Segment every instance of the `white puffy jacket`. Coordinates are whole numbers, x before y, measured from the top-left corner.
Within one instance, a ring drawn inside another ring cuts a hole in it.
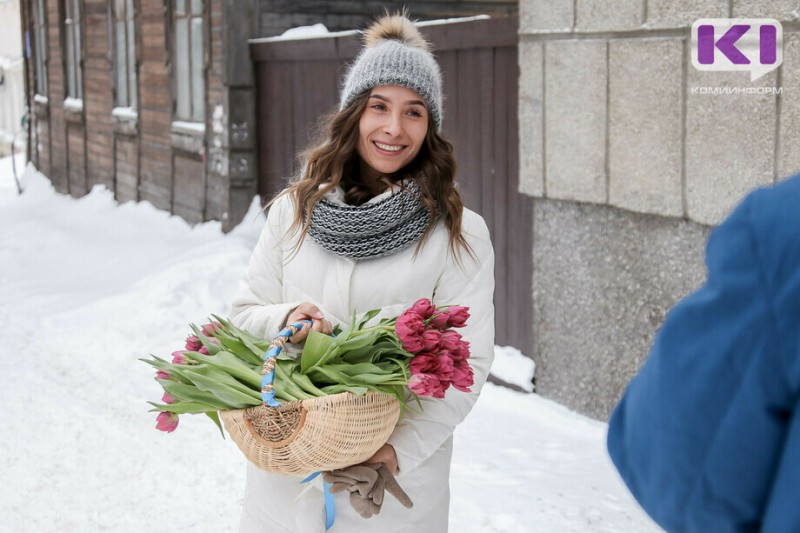
[[[264,338],[271,338],[284,326],[288,313],[301,302],[311,302],[318,306],[330,322],[348,325],[354,310],[359,314],[373,309],[383,310],[374,320],[399,314],[421,297],[429,297],[435,305],[469,305],[471,317],[460,333],[471,343],[471,364],[476,375],[472,393],[463,393],[450,387],[444,399],[423,398],[423,412],[419,415],[408,411],[389,439],[396,452],[399,468],[398,481],[414,502],[414,509],[405,509],[387,494],[380,514],[365,520],[352,511],[346,493],[336,494],[336,519],[330,533],[377,532],[441,533],[447,531],[449,507],[449,473],[454,429],[471,410],[487,377],[493,358],[494,332],[494,256],[488,230],[483,219],[466,208],[463,213],[462,230],[477,259],[462,250],[460,267],[449,250],[447,227],[440,221],[417,256],[413,245],[392,255],[376,259],[356,261],[326,252],[307,236],[296,254],[291,254],[295,240],[285,238],[293,217],[294,207],[289,195],[282,195],[270,208],[265,226],[250,260],[249,267],[232,306],[231,318],[234,324]],[[321,533],[325,531],[324,506],[320,477],[313,482],[314,486],[297,498],[302,488],[299,478],[269,474],[248,463],[246,492],[240,527],[242,532],[273,533]],[[338,187],[328,194],[328,200],[343,203],[343,192]],[[390,190],[372,199],[377,201],[394,192]]]

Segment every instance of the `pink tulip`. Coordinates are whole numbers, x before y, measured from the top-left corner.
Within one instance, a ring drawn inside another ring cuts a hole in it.
[[[416,374],[411,376],[408,385],[411,391],[420,396],[431,396],[435,398],[444,398],[447,385],[446,383],[442,383],[436,376],[429,374]]]
[[[465,361],[471,356],[470,349],[470,344],[468,341],[460,340],[456,349],[451,351],[451,354],[455,362],[456,361]]]
[[[403,312],[397,319],[395,326],[395,331],[405,350],[411,353],[418,353],[423,350],[424,346],[422,339],[425,329],[422,318],[415,312],[410,309]]]
[[[448,326],[453,327],[459,328],[465,326],[467,321],[470,316],[468,307],[460,306],[450,306],[448,310],[449,317],[447,321]]]
[[[175,402],[175,400],[172,396],[165,392],[162,397],[162,401],[167,404],[171,404]]]
[[[433,314],[436,309],[428,298],[421,298],[415,302],[411,308],[411,310],[421,316],[423,320],[430,318]]]
[[[172,364],[179,364],[177,365],[187,364],[188,361],[185,355],[185,352],[181,351],[176,351],[172,353],[173,358],[172,359]]]
[[[453,377],[455,368],[453,360],[447,352],[443,352],[436,356],[436,364],[437,362],[436,374],[439,379],[449,382]]]
[[[201,329],[206,336],[212,336],[222,329],[222,325],[217,322],[212,322],[207,324],[203,325]]]
[[[204,346],[201,346],[199,350],[196,351],[199,353],[205,355],[209,355],[208,349]]]
[[[446,330],[442,332],[440,345],[442,349],[452,352],[457,349],[462,337],[459,333],[451,330]]]
[[[424,351],[429,352],[436,352],[440,344],[442,338],[442,334],[440,331],[433,329],[429,329],[424,332],[422,336],[422,342],[424,347]]]
[[[436,312],[429,324],[439,329],[444,329],[447,327],[447,323],[449,318],[449,314],[445,311],[440,311]]]
[[[156,378],[159,379],[167,380],[171,380],[171,376],[166,372],[159,369],[156,373]]]
[[[455,363],[451,384],[457,389],[464,392],[470,392],[470,388],[474,383],[474,377],[472,368],[465,361]]]
[[[432,354],[422,353],[413,357],[409,363],[409,369],[412,375],[424,373],[435,373],[438,366],[437,360],[437,356]]]
[[[185,351],[191,351],[195,352],[199,351],[202,346],[203,346],[198,337],[194,335],[192,335],[186,338]]]
[[[177,414],[163,411],[158,414],[157,419],[156,429],[169,433],[174,431],[177,427],[179,422],[179,418]]]

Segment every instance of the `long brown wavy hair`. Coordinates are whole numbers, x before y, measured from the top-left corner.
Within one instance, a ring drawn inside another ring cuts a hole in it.
[[[283,194],[290,194],[297,206],[289,233],[301,232],[296,246],[301,244],[307,233],[314,207],[328,192],[338,185],[345,191],[345,201],[351,205],[360,205],[366,202],[373,196],[367,186],[361,182],[359,168],[360,159],[356,150],[359,139],[359,121],[368,103],[370,91],[366,91],[343,109],[332,113],[322,120],[317,143],[300,154],[300,170]],[[414,160],[396,173],[380,178],[385,186],[397,184],[406,179],[414,180],[420,188],[423,202],[429,210],[429,222],[417,245],[417,254],[430,235],[439,216],[443,218],[449,233],[449,247],[460,263],[460,250],[465,249],[470,255],[474,255],[461,230],[463,202],[455,185],[456,167],[452,144],[438,134],[429,113],[428,128],[423,144]]]

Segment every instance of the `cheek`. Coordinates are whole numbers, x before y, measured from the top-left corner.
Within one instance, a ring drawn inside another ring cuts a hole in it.
[[[358,132],[358,137],[357,150],[359,154],[363,156],[363,152],[365,149],[368,143],[367,137],[368,133],[368,125],[364,119],[363,116],[359,123]]]
[[[423,126],[415,129],[412,134],[412,138],[414,139],[415,154],[419,151],[424,143],[427,132],[427,127]]]

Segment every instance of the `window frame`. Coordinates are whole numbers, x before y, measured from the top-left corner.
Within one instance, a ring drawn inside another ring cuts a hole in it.
[[[140,9],[138,0],[112,0],[109,4],[109,22],[110,48],[113,82],[113,96],[115,108],[126,108],[139,109],[139,63],[138,20]],[[121,23],[124,33],[124,65],[120,65],[119,42],[119,29]],[[124,68],[125,88],[125,98],[121,100],[120,79],[120,68]],[[118,2],[122,4],[124,11],[122,17],[117,11]],[[132,13],[127,12],[130,6]]]
[[[84,94],[83,73],[83,37],[82,33],[83,19],[83,5],[82,0],[63,0],[61,4],[62,8],[61,15],[65,81],[65,94],[68,99],[80,100],[82,102]],[[78,10],[76,14],[72,12],[73,8]]]
[[[200,0],[200,13],[193,13],[191,7],[193,0],[169,0],[170,47],[170,69],[172,100],[172,119],[174,123],[200,123],[205,124],[207,117],[208,67],[209,49],[210,45],[208,11],[210,3],[206,0]],[[188,84],[188,113],[178,112],[183,105],[179,101],[180,82],[182,78],[178,75],[179,53],[177,24],[180,19],[187,19],[186,45],[186,57],[188,61],[188,75],[184,78]],[[192,42],[192,19],[201,19],[200,27],[202,47],[201,65],[193,65]],[[195,67],[199,67],[201,71],[202,87],[197,89],[193,83]],[[184,15],[177,15],[178,1],[184,2]],[[200,109],[195,108],[195,96],[203,96],[200,100]],[[202,93],[197,94],[198,89]]]
[[[47,17],[46,0],[33,0],[32,12],[33,38],[34,71],[35,87],[35,94],[47,98],[49,89],[48,66],[47,41]]]

